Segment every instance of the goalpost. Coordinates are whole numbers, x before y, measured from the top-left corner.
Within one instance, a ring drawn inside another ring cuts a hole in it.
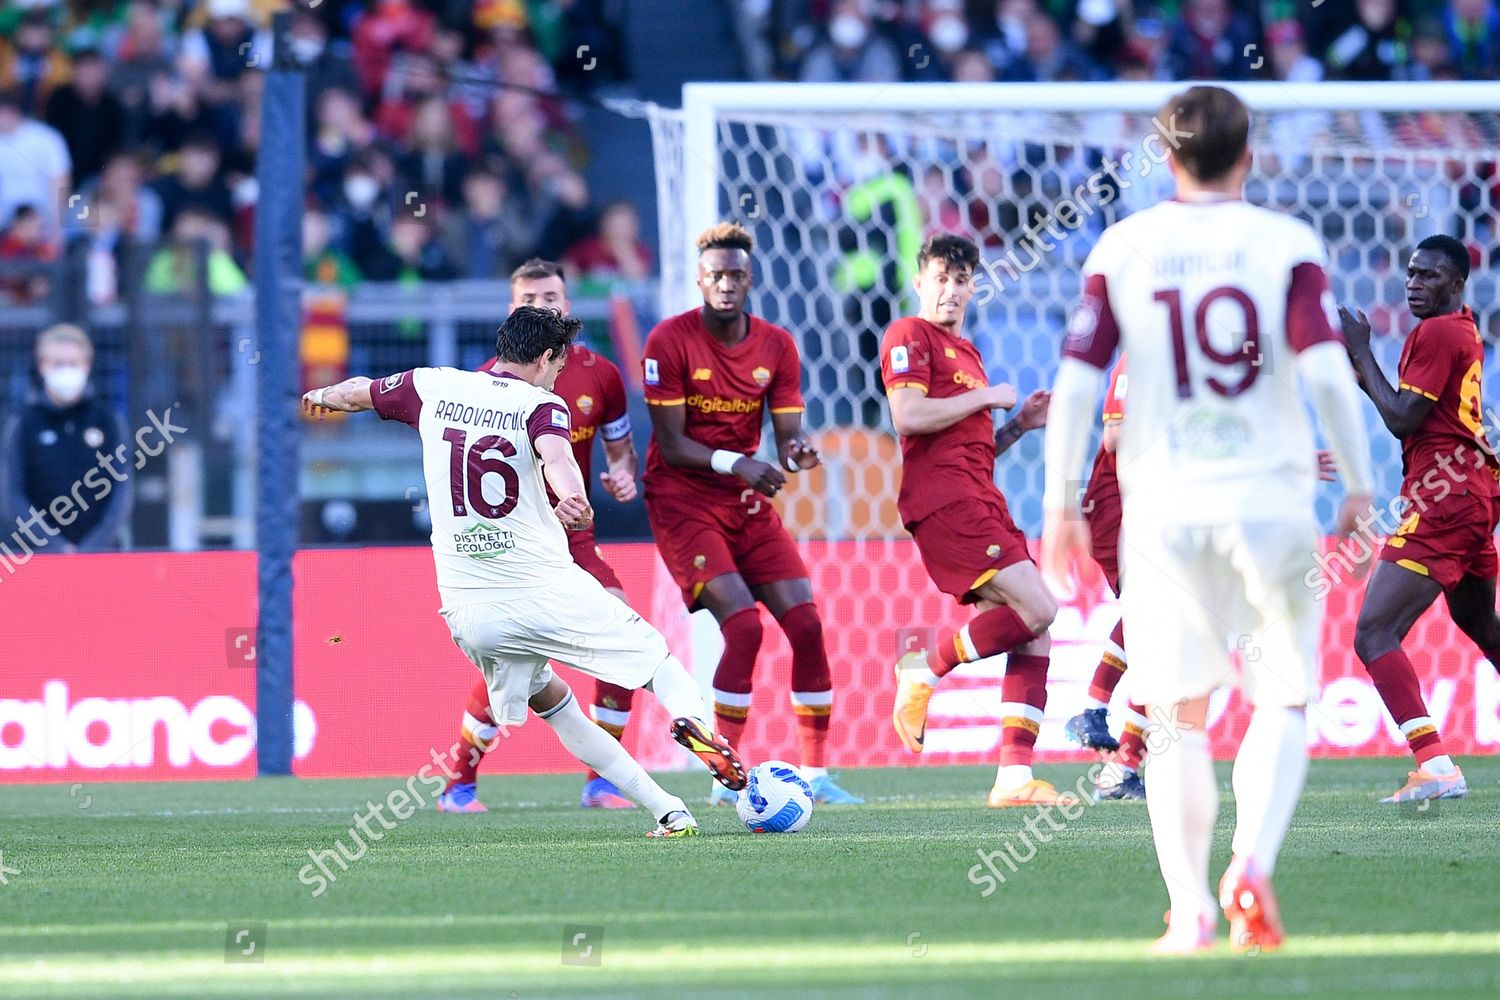
[[[1151,120],[1182,83],[829,85],[686,84],[681,111],[656,111],[652,120],[658,183],[664,315],[699,303],[692,267],[694,235],[720,219],[740,221],[756,235],[754,311],[792,330],[803,348],[811,428],[820,432],[861,428],[889,432],[874,349],[888,320],[914,307],[910,284],[916,246],[934,228],[958,232],[979,241],[984,258],[968,328],[987,358],[992,375],[1026,390],[1050,383],[1065,318],[1077,296],[1079,267],[1103,227],[1173,191]],[[1420,238],[1439,231],[1457,235],[1480,252],[1468,293],[1482,324],[1489,324],[1500,185],[1495,169],[1500,141],[1500,83],[1292,84],[1229,84],[1253,108],[1255,163],[1246,193],[1249,200],[1303,217],[1325,236],[1335,297],[1369,312],[1390,365],[1408,326],[1401,286],[1406,257]],[[878,538],[892,533],[888,512],[812,509],[800,494],[788,501],[796,530],[806,538]],[[1021,445],[1025,459],[999,471],[1022,526],[1034,532],[1040,525],[1039,448]],[[1399,482],[1399,451],[1388,434],[1374,434],[1381,488],[1390,493]],[[895,476],[875,474],[884,454],[859,457],[834,450],[835,461],[864,468],[894,496]]]
[[[663,316],[698,305],[693,237],[720,218],[742,222],[756,237],[751,310],[791,330],[802,349],[808,426],[824,454],[825,468],[796,477],[780,503],[785,522],[803,545],[826,616],[860,623],[864,635],[840,631],[830,652],[850,664],[879,663],[866,682],[881,691],[904,625],[953,615],[951,604],[932,604],[895,509],[900,463],[879,377],[878,342],[891,319],[916,311],[911,286],[916,248],[931,230],[955,231],[979,242],[983,259],[967,329],[986,358],[991,379],[1013,382],[1021,394],[1051,384],[1069,311],[1078,297],[1081,263],[1106,225],[1172,194],[1172,181],[1151,119],[1187,83],[823,85],[714,83],[685,85],[681,111],[651,109],[659,204]],[[1404,308],[1404,262],[1419,239],[1440,232],[1459,236],[1478,253],[1467,296],[1486,335],[1500,334],[1500,314],[1491,311],[1500,238],[1500,85],[1489,83],[1313,84],[1229,83],[1253,110],[1253,163],[1246,199],[1305,219],[1324,237],[1335,297],[1370,314],[1382,363],[1391,372],[1411,319]],[[1001,458],[995,473],[1020,527],[1034,537],[1041,527],[1041,436],[1034,433]],[[1054,649],[1063,676],[1092,667],[1095,595],[1064,611],[1055,633],[1073,633]],[[1395,494],[1400,478],[1400,448],[1368,408],[1381,503]],[[889,725],[870,693],[840,691],[839,717],[860,728],[856,740],[874,738],[865,725]],[[984,737],[975,732],[947,740],[952,749],[979,748]],[[1330,615],[1350,613],[1351,590],[1330,597]],[[1321,491],[1318,511],[1329,526],[1336,486]],[[1360,676],[1352,656],[1330,668],[1336,676]],[[1492,364],[1487,392],[1498,399]]]

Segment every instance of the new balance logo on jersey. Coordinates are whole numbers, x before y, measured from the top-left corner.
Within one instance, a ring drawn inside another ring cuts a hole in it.
[[[646,384],[651,385],[659,385],[660,381],[658,361],[653,358],[646,358],[644,362],[644,376]]]
[[[905,373],[909,372],[910,368],[908,349],[906,346],[895,346],[891,352],[891,364],[893,372],[898,373]]]

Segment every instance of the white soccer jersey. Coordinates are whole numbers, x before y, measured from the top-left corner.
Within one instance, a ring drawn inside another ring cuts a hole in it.
[[[488,600],[554,583],[572,563],[564,530],[549,502],[535,443],[545,433],[570,441],[570,418],[565,402],[551,392],[513,376],[445,368],[420,368],[391,375],[370,385],[374,410],[382,419],[397,420],[415,428],[421,437],[425,481],[432,523],[431,537],[439,589],[445,606]]]
[[[1324,270],[1325,254],[1320,239],[1305,222],[1237,200],[1166,202],[1128,217],[1107,229],[1085,263],[1083,300],[1071,320],[1064,354],[1103,369],[1117,348],[1129,353],[1130,409],[1117,454],[1123,506],[1182,524],[1211,524],[1310,517],[1317,478],[1314,437],[1297,385],[1294,355],[1316,344],[1339,340],[1337,314]]]

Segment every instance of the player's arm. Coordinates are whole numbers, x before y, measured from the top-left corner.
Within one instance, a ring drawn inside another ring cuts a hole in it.
[[[1348,535],[1369,510],[1373,481],[1367,432],[1351,360],[1360,353],[1368,359],[1373,379],[1366,379],[1372,385],[1377,381],[1389,389],[1369,349],[1369,325],[1363,321],[1363,336],[1340,338],[1334,323],[1351,317],[1343,309],[1335,312],[1325,273],[1317,260],[1300,262],[1292,269],[1286,306],[1286,333],[1289,347],[1295,352],[1299,378],[1309,392],[1334,461],[1344,476],[1347,494],[1337,514],[1337,531]]]
[[[789,332],[777,330],[776,335],[782,343],[766,398],[771,417],[780,468],[792,472],[810,469],[820,464],[820,455],[803,430],[802,419],[805,407],[801,392],[801,373],[800,356],[795,342]]]
[[[541,461],[544,478],[555,496],[561,498],[554,509],[557,516],[569,530],[583,530],[593,522],[593,511],[588,501],[581,471],[574,458],[571,445],[567,437],[555,434],[542,434],[535,437],[534,446]]]
[[[637,494],[638,457],[633,443],[631,423],[623,380],[617,367],[606,359],[600,358],[596,362],[603,407],[603,417],[600,430],[608,470],[600,474],[600,479],[605,488],[616,501],[628,504]]]
[[[1044,520],[1041,563],[1044,575],[1056,584],[1066,580],[1068,566],[1074,556],[1087,550],[1087,531],[1080,512],[1081,491],[1074,485],[1081,477],[1092,432],[1092,419],[1105,388],[1106,370],[1120,340],[1119,330],[1110,305],[1106,276],[1088,266],[1108,249],[1102,241],[1086,263],[1083,295],[1070,320],[1049,409],[1049,427],[1044,450]]]
[[[1338,513],[1338,531],[1343,534],[1353,532],[1357,519],[1368,512],[1373,492],[1373,479],[1368,437],[1357,387],[1346,354],[1336,342],[1326,342],[1302,351],[1297,356],[1298,371],[1310,394],[1335,466],[1343,477],[1347,495]]]
[[[781,464],[788,471],[810,470],[820,464],[820,457],[815,447],[802,429],[802,410],[772,411],[771,421]]]
[[[1436,400],[1434,396],[1408,387],[1392,385],[1383,374],[1370,346],[1370,324],[1362,310],[1352,313],[1341,305],[1339,315],[1349,359],[1359,378],[1359,386],[1371,400],[1385,425],[1396,437],[1404,439],[1419,427]]]
[[[302,396],[303,405],[311,415],[316,415],[329,411],[350,412],[360,412],[373,409],[371,389],[372,380],[368,377],[356,376],[335,385],[317,388],[306,393]]]
[[[665,461],[674,467],[705,470],[736,476],[758,492],[773,497],[786,484],[785,474],[771,465],[744,454],[722,449],[716,451],[686,435],[686,406],[681,402],[673,404],[654,404],[649,408],[657,447]]]
[[[995,438],[997,457],[1005,452],[1028,432],[1045,426],[1051,397],[1051,392],[1044,390],[1036,390],[1030,394],[1020,407],[1019,411],[996,432]]]
[[[1113,419],[1104,421],[1101,437],[1101,446],[1107,453],[1114,453],[1117,449],[1123,421],[1119,419]]]
[[[894,429],[902,436],[914,436],[938,433],[977,413],[995,409],[1010,409],[1015,406],[1017,397],[1014,386],[1003,383],[972,390],[950,397],[930,398],[924,389],[913,386],[903,386],[891,389],[888,395]]]
[[[631,437],[627,436],[617,440],[604,440],[603,445],[608,471],[600,475],[601,481],[613,498],[622,503],[627,503],[634,499],[637,493],[638,456]]]

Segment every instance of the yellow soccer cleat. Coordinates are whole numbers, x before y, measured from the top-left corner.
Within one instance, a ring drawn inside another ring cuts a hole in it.
[[[1052,805],[1076,804],[1079,800],[1071,794],[1058,792],[1051,783],[1037,778],[1011,789],[992,788],[988,798],[988,807],[999,808]]]
[[[911,651],[902,656],[895,665],[897,688],[892,718],[897,735],[909,751],[918,754],[923,752],[928,705],[935,688],[919,678],[918,671],[926,667],[926,655],[924,651]]]

